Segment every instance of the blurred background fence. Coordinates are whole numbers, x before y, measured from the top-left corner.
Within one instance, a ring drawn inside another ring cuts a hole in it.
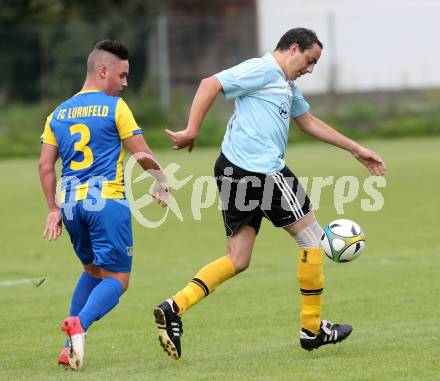
[[[0,0],[0,157],[35,155],[39,152],[38,140],[45,118],[59,102],[77,92],[83,83],[87,56],[95,41],[106,38],[120,39],[130,50],[129,90],[125,96],[153,147],[169,146],[162,131],[163,127],[184,128],[191,101],[200,80],[230,66],[272,50],[280,36],[290,27],[305,26],[315,30],[325,46],[322,57],[313,74],[297,82],[312,104],[313,111],[353,137],[440,134],[440,72],[437,68],[438,56],[435,39],[440,33],[440,25],[435,19],[440,12],[440,4],[432,0],[421,0],[416,4],[408,0],[372,0],[366,4],[346,0],[301,2],[296,0],[132,0],[122,1]],[[220,143],[233,104],[220,100],[208,115],[199,145],[211,145]],[[304,139],[293,131],[295,140]]]

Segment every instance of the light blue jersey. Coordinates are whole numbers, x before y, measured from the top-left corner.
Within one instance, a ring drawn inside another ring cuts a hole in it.
[[[288,139],[288,133],[291,116],[296,117],[301,115],[308,111],[310,107],[297,86],[292,81],[288,81],[280,67],[271,54],[268,53],[261,58],[251,59],[215,75],[222,85],[226,99],[235,99],[235,111],[228,123],[227,130],[222,145],[222,152],[232,163],[248,171],[267,174],[279,171],[285,166],[284,157]]]

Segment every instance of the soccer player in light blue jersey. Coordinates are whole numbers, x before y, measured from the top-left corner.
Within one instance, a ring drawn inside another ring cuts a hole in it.
[[[295,27],[282,36],[273,53],[268,53],[260,58],[251,59],[202,81],[193,101],[186,129],[178,132],[166,131],[177,149],[187,148],[192,150],[205,115],[221,91],[227,99],[235,99],[235,111],[229,121],[219,157],[214,168],[223,208],[223,217],[227,238],[226,255],[202,268],[182,290],[156,307],[154,312],[161,345],[175,360],[181,357],[182,316],[189,308],[214,291],[218,285],[249,267],[254,242],[264,216],[276,227],[284,228],[296,240],[299,247],[297,276],[301,291],[300,334],[300,346],[307,350],[344,340],[353,331],[349,324],[333,324],[321,318],[322,295],[324,282],[323,269],[323,252],[319,245],[322,229],[317,222],[309,200],[297,178],[285,164],[284,160],[287,144],[290,122],[292,118],[302,131],[318,139],[348,151],[374,175],[382,175],[386,169],[382,159],[374,152],[337,132],[310,112],[310,107],[294,81],[303,75],[312,73],[320,57],[323,46],[313,31]]]
[[[104,40],[97,43],[88,58],[86,80],[80,92],[60,104],[48,117],[41,139],[41,155],[39,165],[39,173],[49,212],[43,235],[50,240],[56,240],[61,233],[63,222],[69,234],[74,249],[84,268],[72,296],[69,317],[65,319],[61,327],[67,337],[66,344],[59,356],[59,363],[76,370],[83,366],[85,334],[93,322],[101,318],[117,305],[120,297],[128,287],[132,264],[133,246],[130,208],[125,197],[123,173],[124,147],[137,156],[138,163],[155,177],[152,192],[156,202],[166,207],[170,197],[167,179],[146,143],[129,107],[119,95],[128,85],[127,79],[129,72],[128,51],[121,43],[111,40]],[[59,156],[62,160],[61,209],[55,201],[56,184],[55,164]]]

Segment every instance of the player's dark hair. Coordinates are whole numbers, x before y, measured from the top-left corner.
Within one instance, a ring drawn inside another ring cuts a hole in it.
[[[94,49],[95,50],[103,50],[113,54],[120,58],[122,60],[127,60],[129,57],[128,49],[118,41],[116,40],[105,39],[100,41],[95,44]]]
[[[289,30],[282,36],[277,45],[275,49],[277,51],[284,51],[288,49],[292,44],[297,43],[299,46],[301,52],[312,47],[316,43],[323,50],[323,44],[319,40],[315,32],[311,30],[304,28],[294,28]]]

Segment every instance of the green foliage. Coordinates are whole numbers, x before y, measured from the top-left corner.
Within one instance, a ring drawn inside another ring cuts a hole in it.
[[[57,242],[48,243],[41,238],[47,211],[37,175],[35,159],[1,161],[0,172],[7,178],[8,186],[1,187],[2,264],[0,270],[0,282],[25,278],[46,280],[38,289],[29,283],[0,288],[0,315],[2,334],[0,380],[130,380],[178,380],[247,381],[252,380],[379,381],[438,381],[438,361],[440,357],[438,313],[440,305],[438,218],[439,156],[440,137],[392,140],[370,140],[367,145],[378,151],[387,163],[387,187],[382,189],[385,201],[384,208],[377,212],[362,212],[359,198],[348,204],[344,215],[336,215],[333,203],[333,188],[325,188],[317,215],[322,225],[335,218],[349,218],[359,222],[367,237],[367,245],[360,258],[353,263],[337,264],[325,259],[324,319],[353,324],[354,332],[344,343],[324,347],[312,352],[303,351],[299,345],[299,292],[296,277],[296,247],[292,237],[265,221],[257,239],[250,268],[222,285],[211,295],[184,315],[183,355],[180,361],[169,360],[159,345],[152,313],[154,306],[184,286],[204,264],[224,255],[226,243],[222,219],[216,204],[202,211],[202,221],[195,221],[191,212],[191,183],[174,193],[183,214],[183,223],[171,213],[164,225],[156,229],[146,229],[133,218],[135,250],[130,287],[114,310],[90,328],[87,336],[85,366],[81,373],[67,372],[56,365],[58,353],[64,344],[64,338],[58,327],[68,312],[71,293],[82,270],[65,230]],[[352,175],[362,180],[368,175],[364,168],[346,152],[321,144],[301,143],[288,151],[288,164],[300,175],[335,176]],[[156,152],[162,163],[178,162],[181,166],[178,177],[210,175],[219,149],[197,149],[191,154],[169,150]],[[148,216],[164,212],[156,205],[148,205],[143,213]]]
[[[55,0],[13,1],[2,1],[0,19],[0,36],[2,53],[0,59],[2,70],[0,74],[0,103],[7,104],[15,100],[24,101],[33,101],[56,97],[67,97],[80,87],[84,79],[84,69],[87,56],[94,44],[99,40],[107,38],[119,39],[129,49],[133,64],[134,73],[131,77],[132,87],[137,88],[141,87],[145,78],[148,66],[146,41],[150,32],[151,19],[167,5],[158,0],[143,1],[133,0],[123,3],[117,0],[105,1],[59,1]]]
[[[19,104],[13,104],[5,108],[0,111],[0,158],[34,156],[39,155],[40,148],[39,145],[39,138],[42,133],[46,119],[56,105],[50,105],[45,103],[27,105]]]

